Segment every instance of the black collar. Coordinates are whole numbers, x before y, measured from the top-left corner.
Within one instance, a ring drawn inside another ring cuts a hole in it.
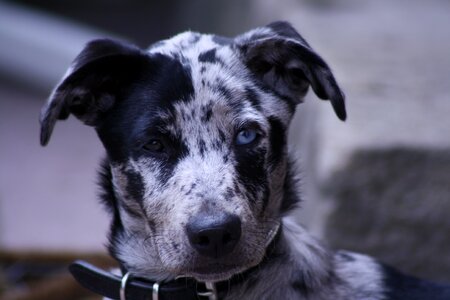
[[[118,300],[122,300],[121,295],[122,290],[125,295],[124,299],[129,300],[207,300],[219,299],[213,297],[214,294],[211,286],[208,287],[204,284],[189,278],[183,278],[160,284],[139,278],[129,278],[126,280],[122,277],[103,270],[83,261],[76,261],[69,266],[69,270],[76,280],[85,288],[108,298]]]

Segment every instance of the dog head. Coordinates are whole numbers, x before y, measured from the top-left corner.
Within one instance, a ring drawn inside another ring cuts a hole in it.
[[[279,227],[285,199],[287,164],[286,142],[288,126],[295,110],[310,86],[319,98],[330,101],[339,119],[346,119],[344,97],[327,65],[288,23],[278,22],[248,32],[233,39],[187,32],[153,45],[147,50],[109,40],[95,40],[85,47],[51,95],[41,114],[41,144],[47,144],[56,121],[72,114],[89,126],[94,126],[107,152],[105,202],[112,208],[113,216],[110,243],[111,253],[133,274],[161,280],[185,275],[206,281],[224,280],[259,263]]]

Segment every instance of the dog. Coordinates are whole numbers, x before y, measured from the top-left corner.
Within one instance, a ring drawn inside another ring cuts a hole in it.
[[[216,288],[214,297],[222,299],[328,299],[338,300],[427,299],[450,299],[450,287],[404,275],[368,256],[345,251],[333,251],[311,236],[289,216],[300,200],[294,163],[289,157],[286,143],[289,124],[295,111],[310,87],[320,99],[329,100],[338,118],[346,120],[345,97],[327,64],[288,22],[275,22],[232,38],[193,32],[186,32],[151,45],[147,50],[109,39],[94,40],[86,45],[50,96],[41,113],[41,145],[47,145],[57,120],[73,115],[87,125],[94,127],[106,151],[100,174],[102,191],[101,197],[112,216],[108,249],[124,270],[134,277],[149,279],[162,285],[180,278],[190,278]]]

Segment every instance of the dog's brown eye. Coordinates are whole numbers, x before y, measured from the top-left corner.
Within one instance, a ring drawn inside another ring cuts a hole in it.
[[[146,144],[145,144],[143,148],[148,151],[155,152],[161,152],[164,150],[164,146],[162,142],[161,141],[156,139],[152,139]]]

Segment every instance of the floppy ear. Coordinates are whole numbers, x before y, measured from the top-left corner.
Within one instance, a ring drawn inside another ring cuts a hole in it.
[[[137,47],[126,45],[116,41],[105,39],[100,39],[88,43],[72,64],[61,81],[55,88],[41,112],[40,120],[41,126],[40,142],[43,146],[48,143],[55,124],[58,119],[66,119],[71,113],[86,124],[92,126],[96,126],[102,117],[114,104],[117,100],[117,96],[123,86],[129,84],[149,59],[147,55]]]
[[[323,59],[311,49],[307,43],[288,22],[276,22],[263,27],[256,29],[236,38],[236,44],[239,49],[243,60],[252,73],[277,94],[295,104],[300,103],[307,91],[309,84],[317,96],[324,100],[330,100],[337,117],[342,120],[346,120],[345,97],[338,85],[330,69]]]

